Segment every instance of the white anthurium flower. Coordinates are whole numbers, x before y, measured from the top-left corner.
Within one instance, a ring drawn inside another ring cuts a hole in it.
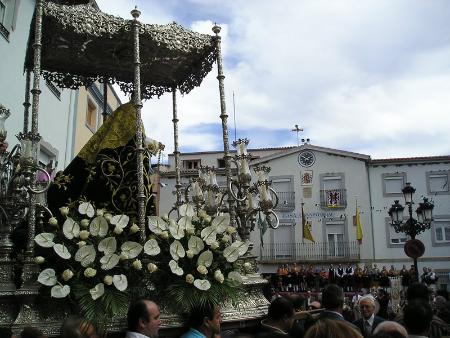
[[[211,245],[215,240],[216,242],[216,234],[217,236],[216,228],[212,226],[208,226],[201,231],[201,236],[203,240],[204,240],[206,244]]]
[[[213,253],[209,250],[202,252],[199,256],[197,260],[197,265],[203,265],[206,267],[210,267],[213,261]]]
[[[95,211],[94,208],[91,203],[88,202],[84,202],[79,205],[78,212],[83,215],[86,215],[91,218],[95,215]]]
[[[83,246],[78,249],[75,255],[75,260],[80,263],[83,267],[87,267],[88,266],[95,261],[96,253],[94,246],[92,245],[85,245],[87,246]]]
[[[41,271],[38,277],[38,282],[46,286],[52,286],[56,284],[57,282],[56,274],[54,269],[48,268],[42,271]]]
[[[127,278],[125,275],[121,274],[122,275],[114,275],[113,278],[113,283],[117,290],[122,291],[126,290],[128,286],[128,283]]]
[[[162,219],[161,217],[155,216],[149,216],[148,219],[148,224],[149,230],[156,234],[156,235],[160,235],[164,230],[167,230],[167,222]]]
[[[211,285],[209,281],[205,279],[197,279],[195,280],[194,281],[194,286],[198,289],[204,291],[210,289]]]
[[[101,297],[104,293],[105,292],[104,285],[103,283],[98,283],[95,287],[89,290],[90,293],[93,300],[95,300]]]
[[[121,245],[121,249],[122,253],[126,255],[128,259],[132,259],[137,257],[141,252],[143,248],[144,247],[140,244],[136,242],[131,241],[127,241]]]
[[[96,216],[91,222],[89,227],[89,231],[91,235],[100,237],[104,237],[107,235],[108,229],[108,223],[105,217],[101,216]]]
[[[184,204],[179,207],[179,213],[181,217],[185,216],[192,217],[195,215],[195,210],[193,205],[188,203]]]
[[[169,266],[172,272],[173,273],[179,276],[182,276],[184,272],[182,268],[178,266],[178,265],[177,261],[173,260],[172,259],[169,263]]]
[[[53,241],[53,240],[55,236],[53,233],[41,233],[36,236],[35,235],[34,241],[40,246],[45,248],[49,248],[54,246],[55,244]]]
[[[200,253],[204,248],[204,243],[202,239],[196,236],[191,236],[188,242],[188,248],[196,255]]]
[[[170,253],[173,259],[177,261],[178,261],[179,258],[185,257],[185,250],[182,245],[180,241],[176,240],[170,245]]]
[[[123,229],[128,225],[129,220],[129,216],[123,214],[121,215],[116,215],[111,218],[110,223],[111,224]]]
[[[231,263],[236,261],[239,257],[239,250],[236,246],[230,245],[223,250],[223,255],[227,261]]]
[[[100,260],[102,270],[109,270],[113,268],[119,263],[120,257],[116,254],[105,254]]]
[[[248,240],[244,242],[240,241],[236,241],[231,244],[231,246],[237,247],[239,255],[240,256],[244,255],[247,251],[249,247],[250,243]]]
[[[169,220],[169,230],[171,234],[174,239],[180,239],[184,237],[185,228],[183,220],[183,218],[182,218],[177,222],[176,223],[173,219]]]
[[[226,214],[219,216],[215,217],[212,221],[211,226],[216,228],[216,232],[220,234],[221,234],[226,231],[226,230],[230,223],[230,216],[227,212]]]
[[[51,292],[51,297],[56,298],[64,298],[68,295],[69,295],[71,290],[69,285],[56,285],[52,287]]]
[[[243,278],[242,277],[239,273],[240,272],[234,271],[230,271],[228,275],[228,279],[233,280],[239,283],[241,283],[243,282]]]
[[[75,237],[79,237],[80,230],[80,226],[72,219],[73,218],[67,217],[63,225],[63,232],[64,236],[68,239],[72,239]]]
[[[69,259],[71,258],[71,254],[68,249],[67,247],[62,244],[55,244],[53,247],[54,250],[56,254],[60,257],[64,259]]]
[[[161,251],[160,246],[159,248],[158,242],[154,239],[149,239],[144,245],[144,251],[147,255],[151,256],[155,256],[159,254]]]
[[[109,237],[102,239],[99,243],[98,247],[98,251],[103,252],[104,252],[105,256],[107,254],[111,254],[115,252],[117,248],[117,240],[113,237]]]

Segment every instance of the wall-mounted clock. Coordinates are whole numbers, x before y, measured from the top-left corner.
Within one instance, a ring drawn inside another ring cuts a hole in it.
[[[310,167],[314,164],[315,160],[315,156],[313,152],[309,151],[302,151],[298,156],[298,162],[301,166],[306,167]]]

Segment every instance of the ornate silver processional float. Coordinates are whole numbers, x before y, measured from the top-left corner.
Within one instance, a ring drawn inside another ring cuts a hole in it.
[[[0,187],[0,300],[0,326],[8,326],[18,333],[25,325],[33,325],[41,328],[50,336],[58,335],[61,322],[70,312],[69,308],[54,308],[52,299],[42,299],[36,279],[40,269],[35,260],[35,234],[37,225],[46,217],[52,216],[44,198],[50,181],[49,173],[37,166],[40,136],[38,131],[39,83],[41,76],[60,87],[73,89],[91,85],[96,81],[103,83],[106,103],[106,83],[117,83],[124,92],[132,95],[136,123],[135,148],[137,175],[136,205],[140,242],[144,243],[146,235],[146,189],[144,185],[144,168],[143,127],[141,117],[142,100],[160,96],[166,92],[172,92],[176,174],[176,207],[192,200],[196,206],[202,205],[209,215],[217,215],[223,211],[230,213],[230,224],[237,229],[241,240],[246,241],[259,219],[275,229],[278,225],[278,219],[272,210],[279,201],[268,180],[269,169],[265,167],[255,168],[259,181],[252,185],[248,162],[251,158],[246,149],[249,140],[240,140],[234,143],[237,153],[234,159],[230,156],[221,47],[220,27],[213,26],[214,36],[194,33],[174,23],[167,25],[151,25],[139,23],[140,12],[136,9],[131,12],[133,20],[126,20],[103,13],[81,0],[75,5],[64,5],[56,2],[37,0],[25,64],[27,72],[24,108],[24,127],[18,137],[21,144],[7,150],[4,122],[10,113],[5,107],[0,106]],[[184,95],[199,85],[212,68],[213,62],[217,62],[227,190],[219,191],[213,168],[203,168],[200,177],[192,182],[183,194],[180,176],[180,164],[178,143],[177,90]],[[241,273],[244,277],[246,297],[241,299],[238,305],[226,304],[222,308],[224,327],[242,327],[258,321],[266,313],[268,303],[261,293],[265,282],[257,273],[256,258],[247,252],[239,261]],[[182,318],[163,308],[161,328],[168,334],[182,325]],[[13,255],[15,245],[11,234],[22,226],[24,230],[25,246],[21,254]],[[123,316],[118,315],[108,327],[108,331],[114,332],[124,328]],[[236,163],[238,175],[234,179],[232,175],[232,163]],[[44,177],[43,184],[36,179],[39,173]],[[29,109],[31,105],[31,129],[29,129]],[[31,91],[31,70],[33,74]]]

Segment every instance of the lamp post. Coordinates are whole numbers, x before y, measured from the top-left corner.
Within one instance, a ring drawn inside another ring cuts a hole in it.
[[[425,197],[422,198],[424,202],[420,202],[418,208],[416,209],[417,219],[413,218],[413,196],[416,190],[410,183],[406,183],[405,187],[402,189],[409,218],[405,220],[403,215],[405,207],[400,204],[398,200],[395,200],[388,213],[391,218],[391,224],[397,233],[402,232],[411,238],[405,244],[405,253],[414,260],[416,279],[419,280],[419,276],[417,264],[417,258],[421,257],[425,250],[425,246],[420,240],[416,239],[417,235],[423,232],[431,227],[432,217],[432,211],[435,205]]]

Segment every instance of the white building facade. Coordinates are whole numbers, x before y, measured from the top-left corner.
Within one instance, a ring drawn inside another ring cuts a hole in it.
[[[259,228],[251,233],[251,239],[254,244],[253,253],[259,258],[260,272],[275,272],[278,265],[295,262],[303,264],[308,263],[319,265],[340,264],[377,264],[379,268],[392,265],[400,269],[404,263],[408,268],[413,262],[403,251],[405,236],[394,232],[389,222],[388,210],[396,198],[404,205],[402,189],[407,181],[417,188],[414,199],[417,204],[421,195],[432,199],[435,205],[433,227],[417,237],[426,245],[425,257],[419,259],[419,270],[424,266],[432,267],[441,275],[440,283],[447,284],[450,267],[450,191],[447,183],[450,171],[450,156],[402,159],[373,160],[367,155],[305,144],[299,147],[248,150],[254,156],[250,166],[263,165],[271,167],[270,178],[279,198],[279,203],[275,210],[280,220],[280,226],[277,230],[270,229],[263,235],[263,245]],[[216,167],[219,185],[225,186],[223,152],[181,153],[182,185],[187,185],[190,178],[198,176],[198,167],[207,165]],[[169,155],[169,166],[160,179],[166,186],[160,190],[160,213],[167,213],[175,203],[174,157]],[[311,228],[315,243],[303,238],[302,227],[302,202],[306,219],[312,224]],[[362,243],[357,242],[355,217],[357,204],[363,231]]]

